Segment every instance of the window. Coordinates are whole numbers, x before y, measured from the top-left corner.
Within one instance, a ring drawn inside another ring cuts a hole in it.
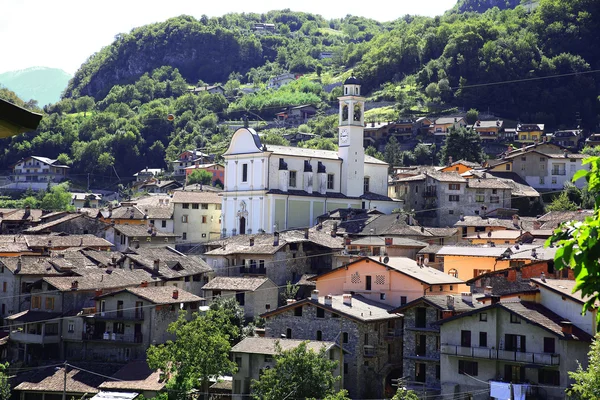
[[[518,316],[514,314],[511,314],[510,317],[510,323],[520,324],[521,322],[521,318]]]
[[[334,188],[334,174],[328,174],[327,177],[327,189],[329,190],[333,190]]]
[[[441,376],[441,371],[440,366],[438,363],[435,368],[436,379],[438,379],[439,380]]]
[[[292,337],[292,330],[291,328],[287,328],[286,333],[286,338],[291,339]]]
[[[289,171],[289,175],[288,186],[291,187],[296,187],[296,178],[297,174],[296,171]]]
[[[75,326],[74,321],[68,321],[68,332],[70,333],[74,333],[74,328],[75,330],[74,324]]]
[[[510,170],[511,169],[511,165],[510,164],[506,164],[506,168],[505,166],[506,170]]]
[[[182,240],[187,240],[187,234],[186,232],[182,232]]]
[[[182,215],[182,223],[187,223],[188,221],[188,215]]]
[[[479,363],[470,361],[462,360],[458,360],[458,366],[459,374],[466,374],[472,376],[477,376],[478,374],[478,364]]]
[[[403,305],[407,303],[407,296],[401,296],[401,305]]]
[[[318,341],[322,341],[322,331],[318,330],[317,329],[316,336],[316,340]]]
[[[480,332],[479,335],[479,347],[487,347],[487,332]]]
[[[114,333],[119,334],[124,334],[125,326],[123,322],[117,322],[113,324],[114,328]]]
[[[451,183],[450,185],[449,183],[449,190],[460,190],[460,184]]]
[[[242,182],[247,182],[248,180],[248,165],[247,163],[243,163],[242,166]]]
[[[556,177],[552,177],[551,180],[552,184],[557,184],[557,179]]]
[[[192,205],[192,209],[199,209],[199,204],[197,203],[193,203]]]
[[[471,347],[471,331],[463,330],[461,330],[461,347]]]
[[[244,306],[245,304],[245,293],[243,292],[239,293],[236,293],[236,300],[237,302],[240,306]]]
[[[479,321],[482,322],[487,322],[487,313],[480,313],[479,316]]]
[[[560,374],[559,370],[540,369],[538,375],[538,380],[539,384],[546,385],[560,386]]]
[[[426,326],[426,308],[422,307],[417,307],[415,313],[415,327],[420,328],[425,328]]]
[[[182,203],[182,208],[185,209],[189,209],[189,203]]]
[[[202,217],[202,222],[203,224],[207,223],[207,217],[208,216],[204,215]]]
[[[545,162],[546,160],[546,158],[544,157],[540,157],[540,162]]]
[[[526,161],[526,157],[521,157],[521,161],[525,162]]]
[[[494,195],[490,196],[490,203],[499,203],[499,196],[492,196]]]
[[[259,268],[260,270],[264,270],[265,268],[265,260],[259,260]]]
[[[364,193],[366,193],[370,191],[370,181],[369,177],[364,177],[364,185],[363,189]]]
[[[161,222],[161,226],[162,228],[166,228],[167,224],[167,221],[166,220],[162,220]]]
[[[372,286],[372,277],[370,276],[366,276],[365,290],[371,290]]]
[[[526,352],[526,337],[523,335],[505,334],[505,349],[509,351]]]
[[[202,203],[201,205],[201,209],[206,210],[208,210],[208,203]]]
[[[7,282],[3,282],[2,287],[3,292],[7,292]]]
[[[461,201],[459,199],[459,195],[449,195],[449,201],[452,202],[457,202]]]
[[[302,315],[302,308],[301,306],[299,307],[294,308],[294,315],[297,317],[301,317]]]
[[[41,307],[41,297],[39,296],[33,296],[31,302],[31,308],[34,309],[40,309]]]
[[[348,332],[343,332],[343,343],[348,343],[349,339],[349,337]]]
[[[548,337],[544,337],[544,353],[549,353],[554,354],[555,352],[555,338]]]
[[[45,327],[45,336],[57,336],[58,334],[58,323],[53,323],[51,324],[46,324]]]
[[[480,193],[476,194],[475,197],[475,201],[479,203],[481,203],[485,202],[485,194],[479,194]],[[478,191],[479,192],[479,188]]]
[[[325,310],[323,308],[317,307],[317,309],[316,314],[317,318],[325,318]]]
[[[45,309],[48,310],[54,310],[54,298],[50,297],[46,297],[45,300]]]
[[[515,383],[522,383],[525,379],[525,368],[517,365],[505,364],[504,369],[504,377],[505,381]]]
[[[386,294],[384,293],[380,293],[380,300],[385,300],[386,298]]]
[[[544,177],[539,177],[539,184],[543,184],[545,183],[544,181]]]

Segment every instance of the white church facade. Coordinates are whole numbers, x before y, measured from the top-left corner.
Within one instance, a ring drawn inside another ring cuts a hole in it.
[[[338,151],[317,150],[303,148],[262,144],[258,135],[253,129],[241,128],[234,133],[228,149],[223,156],[225,160],[225,178],[222,205],[222,235],[226,236],[276,231],[315,226],[317,216],[338,208],[351,208],[376,209],[384,213],[389,213],[400,205],[387,196],[388,176],[388,164],[365,154],[363,146],[364,114],[364,98],[360,96],[360,83],[354,78],[349,78],[344,85],[344,96],[340,97]]]

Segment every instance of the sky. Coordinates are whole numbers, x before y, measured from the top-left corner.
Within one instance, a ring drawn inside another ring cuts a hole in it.
[[[294,1],[286,0],[261,0],[257,1],[239,0],[169,0],[165,1],[149,0],[0,0],[0,73],[37,66],[60,68],[72,75],[88,57],[111,43],[117,34],[127,32],[134,28],[184,14],[199,18],[202,14],[212,17],[234,12],[252,12],[259,13],[288,8],[294,11],[301,11],[319,14],[327,19],[344,17],[348,14],[367,17],[384,22],[394,20],[407,14],[433,16],[442,14],[455,4],[457,0],[406,0],[378,1],[375,8],[369,2],[353,0],[337,1],[309,0]]]

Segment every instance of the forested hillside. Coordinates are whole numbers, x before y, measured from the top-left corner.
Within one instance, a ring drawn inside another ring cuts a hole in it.
[[[483,13],[453,12],[434,18],[408,16],[383,24],[357,16],[327,21],[319,16],[286,10],[260,14],[231,14],[216,18],[182,16],[117,35],[113,44],[92,55],[70,82],[61,101],[45,108],[46,115],[37,131],[0,142],[0,170],[29,154],[59,157],[72,164],[74,173],[88,174],[101,180],[108,176],[129,176],[143,167],[163,167],[184,148],[201,147],[218,154],[223,153],[234,126],[240,126],[247,117],[259,130],[284,107],[311,103],[321,111],[305,128],[323,136],[306,145],[323,148],[335,148],[336,120],[325,111],[335,105],[341,88],[330,88],[354,72],[363,82],[364,90],[372,99],[390,101],[396,105],[386,110],[386,119],[433,114],[455,107],[490,110],[503,118],[545,124],[550,128],[573,127],[578,114],[585,128],[595,128],[598,116],[598,76],[594,71],[600,67],[597,34],[600,30],[600,2],[591,0],[541,0],[539,7],[530,13],[520,6],[513,9],[492,8]],[[267,89],[267,80],[286,71],[305,76],[279,89]],[[189,93],[189,88],[221,83],[225,94]],[[264,131],[266,141],[285,144],[280,128]],[[372,120],[383,114],[370,113]],[[174,121],[166,120],[169,113],[174,115]]]

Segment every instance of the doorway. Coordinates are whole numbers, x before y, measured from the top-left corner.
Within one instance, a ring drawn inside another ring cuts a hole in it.
[[[239,224],[239,234],[243,234],[242,235],[246,233],[246,221],[245,217],[240,217]]]

